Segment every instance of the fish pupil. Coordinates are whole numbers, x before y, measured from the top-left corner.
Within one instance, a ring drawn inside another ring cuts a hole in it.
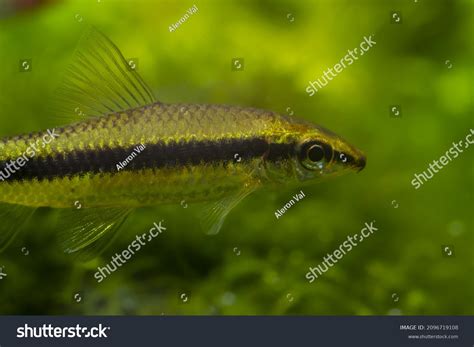
[[[325,154],[323,149],[321,146],[317,145],[313,145],[308,151],[308,158],[313,162],[317,162],[321,161],[324,157]]]

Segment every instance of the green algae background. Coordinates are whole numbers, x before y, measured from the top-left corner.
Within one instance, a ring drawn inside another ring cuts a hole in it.
[[[0,280],[0,314],[13,314],[256,315],[397,315],[474,314],[473,148],[468,148],[416,191],[410,181],[473,129],[473,0],[356,1],[352,0],[250,1],[139,1],[89,0],[41,2],[29,11],[13,11],[10,0],[0,0],[0,136],[6,136],[55,126],[50,116],[50,103],[82,33],[92,24],[110,37],[125,55],[138,62],[138,70],[161,102],[220,103],[258,107],[291,114],[321,124],[346,138],[367,154],[367,166],[362,172],[334,178],[309,186],[261,190],[246,198],[231,212],[218,236],[208,236],[196,227],[195,209],[176,205],[139,209],[127,220],[117,241],[94,261],[83,264],[60,250],[55,210],[40,209],[11,246],[0,257],[0,265],[7,276]],[[136,237],[163,219],[167,230],[99,284],[93,276],[98,266],[105,266],[114,254],[126,248]],[[305,277],[309,267],[317,265],[351,235],[373,220],[379,230],[351,251],[311,284]],[[308,82],[315,79],[371,34],[377,44],[310,98],[305,91]],[[277,219],[274,213],[303,188],[306,197]],[[179,20],[193,4],[199,9],[172,32],[168,28]],[[243,69],[233,70],[233,58],[243,58]],[[29,71],[21,71],[22,60],[29,59]],[[400,115],[396,116],[390,111],[396,105]],[[443,250],[447,245],[452,251],[450,256]]]

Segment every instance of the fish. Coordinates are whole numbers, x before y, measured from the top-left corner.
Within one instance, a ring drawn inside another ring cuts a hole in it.
[[[103,250],[112,240],[129,214],[136,208],[166,204],[205,203],[200,223],[211,235],[219,232],[228,213],[247,196],[262,187],[277,187],[315,182],[319,179],[362,170],[366,164],[366,157],[362,152],[333,132],[305,120],[263,109],[225,105],[182,103],[164,103],[156,99],[152,90],[109,38],[96,29],[90,29],[81,41],[59,91],[58,113],[67,124],[51,129],[0,139],[0,214],[3,224],[0,234],[0,249],[5,248],[17,233],[18,221],[26,221],[36,208],[49,207],[61,211],[60,219],[65,224],[62,242],[67,252],[71,253],[93,249]]]

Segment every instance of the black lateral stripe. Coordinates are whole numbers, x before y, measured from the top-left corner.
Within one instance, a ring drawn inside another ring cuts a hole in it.
[[[295,154],[295,143],[270,143],[268,152],[266,156],[266,160],[275,162],[283,159],[287,159],[291,157]]]
[[[129,171],[145,169],[184,166],[193,166],[203,164],[220,164],[225,165],[230,162],[244,162],[262,156],[266,153],[266,160],[276,161],[290,157],[293,150],[293,144],[268,144],[264,138],[252,138],[250,139],[226,139],[215,141],[199,141],[147,144],[145,148],[139,153],[135,151],[136,147],[122,148],[106,148],[98,150],[91,150],[75,151],[65,154],[59,154],[42,158],[33,157],[21,168],[13,173],[7,172],[6,165],[9,161],[0,162],[0,181],[16,181],[37,179],[41,180],[78,175],[117,172],[117,164],[124,162],[134,153],[132,159],[120,170]]]

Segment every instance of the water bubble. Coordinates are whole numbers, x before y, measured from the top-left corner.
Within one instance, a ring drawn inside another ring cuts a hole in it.
[[[75,205],[77,209],[81,209],[82,207],[81,203],[79,202],[81,201],[75,201],[74,205]]]
[[[393,208],[398,208],[399,206],[398,202],[396,200],[392,200],[391,205],[392,203]]]
[[[240,256],[241,252],[238,247],[234,247],[233,250],[234,253],[238,256]]]
[[[74,295],[74,299],[77,303],[81,302],[82,298],[80,294],[78,293],[77,293]]]
[[[25,256],[29,255],[29,251],[26,247],[22,247],[21,251]]]
[[[292,294],[290,293],[289,292],[286,296],[286,297],[289,302],[293,302],[294,300],[294,298]]]

